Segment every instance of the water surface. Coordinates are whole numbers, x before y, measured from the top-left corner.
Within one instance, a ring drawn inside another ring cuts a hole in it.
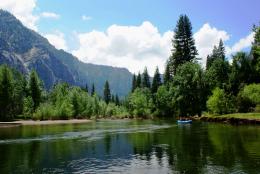
[[[0,128],[0,173],[91,173],[186,173],[260,173],[260,126],[233,126],[224,124],[206,123],[196,122],[190,125],[178,125],[173,121],[156,121],[112,120],[110,121],[101,121],[79,124],[32,126],[26,126],[11,128]]]

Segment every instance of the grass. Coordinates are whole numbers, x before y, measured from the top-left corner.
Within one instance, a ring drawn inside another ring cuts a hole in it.
[[[222,118],[231,118],[246,119],[251,119],[260,120],[260,113],[233,113],[233,114],[217,115],[208,115],[207,113],[206,117],[210,117],[217,118],[215,117]]]

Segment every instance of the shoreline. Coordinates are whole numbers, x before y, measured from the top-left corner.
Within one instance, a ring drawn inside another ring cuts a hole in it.
[[[0,122],[0,128],[5,127],[12,127],[28,125],[47,125],[64,124],[71,124],[86,123],[91,122],[94,120],[86,119],[73,119],[69,120],[45,120],[41,121],[29,120],[22,120],[6,122]]]
[[[200,117],[193,117],[192,119],[194,120],[208,122],[226,123],[236,125],[249,125],[247,124],[254,125],[260,125],[260,117],[258,118],[250,117],[252,113],[241,113],[237,114],[231,114],[215,116],[209,116],[205,115]]]

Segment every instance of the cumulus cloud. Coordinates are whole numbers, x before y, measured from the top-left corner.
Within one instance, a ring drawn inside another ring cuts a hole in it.
[[[202,65],[205,66],[206,64],[206,59],[207,55],[211,54],[213,49],[214,45],[218,45],[220,39],[224,40],[223,41],[223,42],[229,40],[230,38],[230,36],[226,31],[222,30],[218,30],[217,28],[209,26],[211,25],[207,23],[206,22],[194,35],[195,41],[197,49],[198,49],[199,57],[202,58]]]
[[[228,56],[229,56],[234,53],[242,50],[246,48],[250,47],[254,39],[254,32],[251,32],[249,35],[244,38],[241,39],[231,47],[226,47],[226,52]]]
[[[51,34],[47,34],[43,36],[46,37],[50,43],[56,47],[58,49],[68,50],[67,44],[63,33],[59,31],[55,31],[55,32]]]
[[[36,5],[36,0],[1,0],[0,7],[1,8],[5,10],[9,11],[17,17],[23,24],[29,28],[34,30],[37,31],[36,21],[37,22],[39,18],[39,17],[33,14],[33,10],[35,9]]]
[[[41,16],[45,18],[49,18],[58,19],[60,18],[60,15],[52,12],[44,12],[40,14],[42,15]]]
[[[83,21],[93,20],[92,19],[92,17],[90,16],[82,15],[82,17],[81,17]]]
[[[85,62],[89,62],[98,64],[109,65],[119,67],[123,67],[127,68],[132,72],[136,73],[143,70],[146,65],[151,76],[153,74],[156,66],[158,66],[162,73],[164,70],[165,63],[168,58],[170,54],[171,46],[171,40],[173,36],[173,32],[169,31],[162,34],[160,34],[158,30],[154,25],[147,21],[145,21],[139,26],[125,26],[113,25],[108,28],[105,32],[98,31],[94,31],[86,33],[76,33],[80,45],[78,49],[71,52]]]

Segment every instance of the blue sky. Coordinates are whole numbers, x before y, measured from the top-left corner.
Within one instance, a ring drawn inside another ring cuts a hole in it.
[[[22,2],[18,0],[4,0],[0,7],[6,9],[11,12],[27,26],[39,32],[58,48],[62,48],[78,57],[81,61],[101,64],[126,67],[133,72],[141,71],[146,65],[151,74],[157,64],[162,72],[163,70],[165,61],[169,56],[170,44],[169,44],[173,34],[172,32],[180,14],[187,14],[192,22],[194,35],[200,55],[199,56],[204,58],[221,37],[224,41],[228,57],[236,51],[245,50],[249,50],[249,44],[252,40],[253,36],[251,32],[252,26],[260,21],[260,12],[259,14],[260,1],[256,0],[220,0],[216,1],[200,0],[112,0],[36,0],[25,0]]]

